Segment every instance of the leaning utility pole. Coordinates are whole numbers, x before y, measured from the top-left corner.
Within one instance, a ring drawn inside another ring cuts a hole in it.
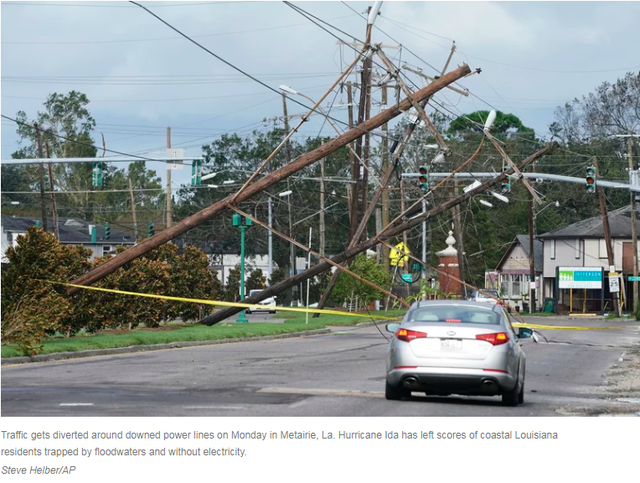
[[[47,214],[45,197],[44,174],[44,164],[42,161],[39,166],[39,174],[40,194],[41,202],[42,224],[43,231],[46,232],[47,230]],[[37,145],[38,155],[42,160],[43,156],[43,151],[42,146],[41,133],[39,125],[36,122],[35,126],[37,138]]]
[[[172,209],[171,186],[171,167],[170,163],[167,163],[167,189],[166,212],[166,224],[167,228],[172,227]],[[167,126],[166,131],[166,136],[167,150],[171,149],[171,128]]]
[[[602,186],[597,186],[597,190],[602,221],[608,260],[609,270],[615,270],[614,257],[610,232],[610,229],[605,198],[604,189]],[[613,297],[613,302],[614,310],[618,317],[622,316],[617,292]],[[594,155],[593,161],[596,172],[596,180],[599,175],[599,171],[598,166],[597,159]],[[604,291],[604,280],[602,289]]]
[[[53,227],[54,235],[59,241],[59,232],[57,211],[57,207],[55,195],[53,175],[51,163],[49,161],[48,166],[49,182],[52,207]],[[47,158],[50,158],[50,152],[49,145],[48,141],[45,141],[45,146],[46,154]]]
[[[184,233],[215,216],[229,210],[228,206],[233,199],[235,203],[240,203],[248,199],[305,168],[345,146],[365,133],[379,127],[409,109],[412,105],[409,99],[404,100],[380,113],[363,123],[334,138],[318,148],[302,155],[296,159],[247,186],[240,192],[229,196],[186,218],[114,257],[90,271],[74,280],[73,284],[82,285],[91,284],[116,270],[120,267]],[[457,81],[471,72],[468,65],[464,64],[456,69],[442,76],[435,81],[414,93],[414,98],[419,102],[423,101],[453,82]],[[72,287],[67,292],[74,293],[80,289]]]

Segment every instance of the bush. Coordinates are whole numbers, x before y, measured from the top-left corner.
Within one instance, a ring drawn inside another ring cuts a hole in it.
[[[9,248],[6,253],[8,264],[2,271],[2,293],[1,297],[2,333],[3,341],[16,343],[23,347],[26,353],[36,354],[43,338],[61,328],[74,315],[74,307],[79,297],[67,297],[65,286],[48,283],[52,282],[66,282],[77,277],[86,271],[91,266],[87,258],[92,252],[81,246],[61,245],[53,234],[44,232],[41,227],[31,227],[25,235],[17,238],[17,246]]]

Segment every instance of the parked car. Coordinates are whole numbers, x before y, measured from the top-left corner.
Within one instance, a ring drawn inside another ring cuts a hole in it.
[[[502,305],[465,301],[438,300],[413,303],[401,323],[389,323],[386,328],[393,334],[387,350],[385,395],[387,400],[398,400],[411,396],[411,392],[422,392],[428,395],[446,396],[453,394],[492,396],[501,395],[503,405],[515,406],[524,401],[526,359],[519,339],[531,337],[534,330],[527,328],[514,329]]]
[[[263,300],[256,305],[249,308],[245,309],[245,313],[250,314],[253,312],[268,312],[272,314],[276,314],[276,310],[267,307],[270,306],[275,306],[277,298],[276,296],[272,296]],[[256,295],[263,290],[258,289],[254,289],[249,291],[249,297]]]
[[[470,296],[467,300],[477,302],[490,303],[494,304],[498,303],[499,295],[497,290],[489,289],[483,289],[482,292],[477,290],[473,290]],[[489,294],[496,298],[490,297],[484,294]]]

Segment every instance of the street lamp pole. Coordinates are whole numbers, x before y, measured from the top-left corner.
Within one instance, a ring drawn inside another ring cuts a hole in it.
[[[240,300],[245,299],[245,231],[247,226],[251,226],[252,222],[248,219],[246,219],[238,214],[234,214],[232,220],[233,226],[239,227],[241,236],[240,265]],[[248,321],[245,315],[245,310],[240,310],[237,322],[242,323],[247,323]]]

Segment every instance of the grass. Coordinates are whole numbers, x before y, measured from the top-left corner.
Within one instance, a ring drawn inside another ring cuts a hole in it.
[[[139,345],[151,345],[187,341],[206,341],[275,335],[321,329],[330,326],[346,326],[371,321],[365,313],[362,317],[355,317],[336,315],[323,315],[318,318],[309,317],[309,324],[305,323],[305,313],[280,313],[273,317],[286,319],[284,323],[221,323],[210,327],[199,324],[168,325],[158,329],[137,329],[130,331],[108,331],[92,335],[81,335],[69,338],[52,338],[45,340],[40,354],[49,354],[59,352],[73,352],[85,350],[115,348]],[[16,345],[3,344],[1,348],[1,358],[17,357],[24,355]],[[375,312],[376,316],[383,315],[391,318],[403,315],[405,310],[391,310],[386,312]],[[384,320],[376,319],[379,323],[384,324]]]

